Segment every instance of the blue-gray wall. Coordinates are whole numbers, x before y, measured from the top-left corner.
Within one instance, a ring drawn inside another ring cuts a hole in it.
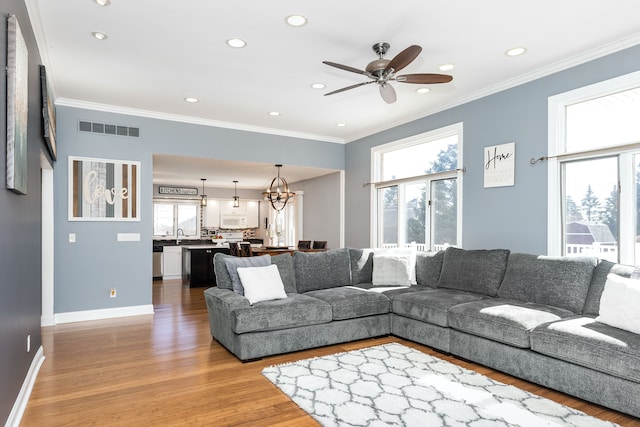
[[[198,125],[63,106],[57,108],[57,123],[59,146],[59,162],[54,172],[55,204],[55,314],[79,311],[138,306],[151,304],[152,286],[152,201],[153,195],[152,172],[152,154],[163,154],[272,163],[344,170],[345,145]],[[137,161],[141,162],[141,209],[139,222],[92,222],[68,221],[68,156],[76,156]],[[139,127],[141,136],[137,138],[78,132],[78,120]],[[116,242],[117,233],[140,233],[140,242]],[[109,298],[109,289],[117,287],[117,298]],[[76,243],[69,243],[69,233],[76,233]]]
[[[297,190],[304,190],[303,215],[303,236],[304,240],[316,240],[327,241],[327,248],[340,248],[340,173],[336,172],[319,177],[312,180],[299,181],[292,186]]]
[[[40,58],[23,0],[3,0],[0,7],[0,68],[3,72],[0,81],[0,157],[0,387],[0,424],[4,425],[14,404],[36,352],[41,345],[40,319],[41,313],[41,210],[40,152],[46,150],[42,136],[39,68]],[[28,166],[27,195],[19,195],[5,189],[6,185],[6,81],[5,72],[7,53],[6,13],[16,15],[29,52],[28,108],[29,112],[27,135],[27,160]],[[31,335],[31,352],[26,351],[27,335]]]
[[[463,164],[466,168],[463,180],[463,221],[462,244],[464,248],[508,248],[513,251],[543,254],[547,253],[547,163],[529,164],[530,158],[547,155],[548,131],[547,101],[550,96],[640,70],[640,45],[628,49],[444,111],[348,144],[346,148],[346,246],[366,247],[372,244],[370,240],[370,188],[363,188],[362,183],[370,181],[371,151],[372,147],[460,122],[464,124]],[[516,142],[515,186],[483,189],[483,147]]]

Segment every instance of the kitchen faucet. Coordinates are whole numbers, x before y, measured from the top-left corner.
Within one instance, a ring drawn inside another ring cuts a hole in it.
[[[182,235],[184,238],[184,230],[181,228],[177,228],[177,233],[176,244],[179,245],[180,243],[180,236]]]

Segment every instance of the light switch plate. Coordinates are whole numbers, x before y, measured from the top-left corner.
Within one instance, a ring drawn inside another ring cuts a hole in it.
[[[69,242],[74,243],[76,242],[76,234],[74,233],[69,233],[68,237],[69,241]]]

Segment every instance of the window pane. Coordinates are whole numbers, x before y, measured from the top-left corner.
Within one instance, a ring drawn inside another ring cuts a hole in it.
[[[563,195],[564,250],[564,255],[590,255],[616,262],[618,261],[618,224],[619,214],[618,171],[618,157],[610,157],[598,159],[563,163],[563,176],[564,184]]]
[[[426,188],[424,183],[419,183],[415,184],[406,184],[404,187],[404,193],[406,202],[404,204],[406,223],[406,243],[410,243],[414,242],[420,244],[426,243]]]
[[[381,173],[379,178],[383,181],[423,175],[429,173],[439,172],[453,170],[457,168],[457,157],[458,135],[451,136],[387,152],[381,154]]]
[[[168,204],[154,203],[154,236],[174,236],[173,226],[174,228],[174,208],[172,204]]]
[[[431,195],[432,208],[431,213],[432,222],[431,226],[432,234],[432,250],[441,250],[449,246],[455,246],[457,242],[457,179],[449,179],[433,181]]]
[[[378,222],[381,226],[379,236],[379,241],[383,246],[394,247],[398,245],[398,189],[397,185],[392,187],[383,188],[378,190],[379,209]]]
[[[197,213],[198,205],[191,205],[179,204],[177,207],[178,214],[177,212],[178,227],[183,231],[185,236],[197,236]]]
[[[640,115],[640,88],[633,89],[575,104],[566,107],[566,151],[571,152],[580,151],[629,143],[640,142],[640,128],[637,124],[637,119]]]

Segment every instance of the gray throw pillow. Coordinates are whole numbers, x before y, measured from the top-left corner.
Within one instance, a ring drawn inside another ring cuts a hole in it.
[[[440,251],[436,252],[417,252],[416,257],[416,280],[418,285],[432,287],[437,287],[441,273],[444,257],[444,251]]]
[[[294,261],[296,284],[299,293],[342,286],[347,286],[351,284],[350,271],[350,260],[347,248],[341,248],[317,253],[295,252],[293,257]]]
[[[232,284],[232,288],[234,292],[244,296],[244,290],[237,269],[240,267],[244,268],[247,267],[262,267],[271,265],[271,255],[262,255],[264,256],[248,257],[230,257],[224,258],[224,262],[228,271]]]
[[[505,249],[481,250],[467,250],[450,247],[445,250],[441,275],[438,283],[438,287],[454,289],[492,296],[496,295],[504,276],[510,251]]]
[[[373,266],[373,249],[363,249],[349,248],[350,265],[351,275],[351,284],[353,285],[372,282]]]

